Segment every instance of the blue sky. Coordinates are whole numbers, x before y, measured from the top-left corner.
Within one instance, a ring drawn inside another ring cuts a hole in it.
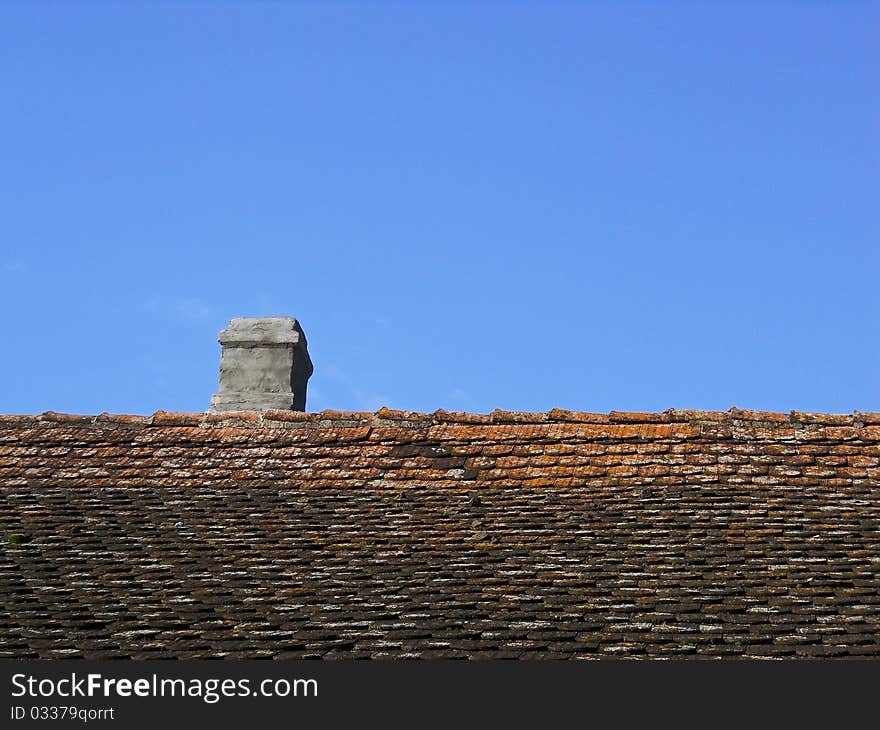
[[[204,411],[217,387],[218,333],[231,317],[289,313],[302,321],[315,364],[307,410],[393,407],[417,410],[636,410],[749,408],[823,411],[880,410],[880,228],[878,224],[878,6],[870,3],[472,3],[2,3],[0,7],[0,303],[4,312],[0,412],[149,413],[156,409]]]

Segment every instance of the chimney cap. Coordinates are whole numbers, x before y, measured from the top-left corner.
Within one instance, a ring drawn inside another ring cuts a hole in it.
[[[222,344],[234,344],[238,345],[257,344],[261,345],[282,344],[305,344],[305,337],[299,324],[295,318],[288,316],[273,316],[271,317],[236,317],[232,319],[229,326],[219,334],[218,341]]]

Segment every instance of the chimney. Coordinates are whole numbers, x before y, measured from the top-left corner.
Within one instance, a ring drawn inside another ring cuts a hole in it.
[[[306,386],[314,368],[308,355],[306,338],[297,320],[291,317],[243,317],[232,319],[230,325],[218,335],[222,347],[219,390],[212,398],[210,411],[214,413],[241,410],[265,411],[271,409],[304,411],[306,402]]]

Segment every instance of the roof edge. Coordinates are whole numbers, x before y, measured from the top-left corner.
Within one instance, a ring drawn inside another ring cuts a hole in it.
[[[326,410],[312,413],[279,410],[208,413],[171,412],[160,410],[149,416],[101,413],[95,416],[60,413],[49,411],[35,415],[0,415],[0,428],[28,428],[60,424],[70,426],[100,428],[135,428],[152,426],[222,428],[290,428],[313,427],[335,428],[367,425],[420,428],[436,424],[464,424],[471,425],[577,423],[604,425],[625,424],[657,424],[680,423],[701,424],[742,422],[759,423],[764,427],[816,424],[828,426],[851,426],[880,425],[880,412],[855,411],[851,414],[831,414],[794,411],[783,413],[732,408],[726,411],[710,411],[670,409],[659,413],[612,411],[606,414],[575,411],[555,408],[547,412],[522,412],[499,410],[484,414],[439,410],[427,413],[382,408],[374,412]]]

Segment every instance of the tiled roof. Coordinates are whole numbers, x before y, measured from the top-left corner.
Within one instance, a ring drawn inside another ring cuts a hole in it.
[[[0,657],[565,657],[634,656],[880,657],[880,414],[835,415],[741,411],[589,414],[555,410],[548,413],[418,414],[383,409],[376,413],[288,412],[81,417],[49,413],[38,416],[0,416],[0,594]]]

